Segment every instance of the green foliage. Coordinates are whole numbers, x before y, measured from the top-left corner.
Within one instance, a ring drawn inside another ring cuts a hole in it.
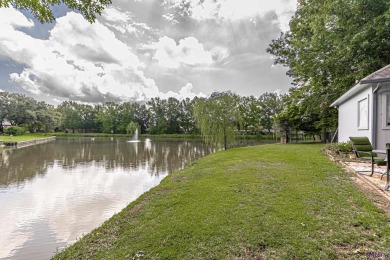
[[[330,151],[333,156],[341,157],[345,157],[344,153],[352,152],[352,142],[348,141],[348,142],[330,143],[326,144],[323,148],[322,150],[325,151]]]
[[[35,132],[39,131],[48,132],[52,130],[59,125],[60,121],[60,114],[55,111],[54,107],[43,102],[38,102],[32,98],[20,94],[4,92],[0,92],[0,122],[7,120],[13,125],[18,126],[25,126],[31,132]],[[2,124],[0,124],[0,132],[2,129]]]
[[[341,142],[337,143],[337,144],[339,151],[345,152],[349,152],[352,151],[353,147],[352,146],[352,142],[350,141],[346,142]]]
[[[260,114],[259,112],[260,118],[260,123],[263,129],[267,130],[269,134],[274,125],[274,120],[276,116],[277,115],[283,111],[284,105],[283,101],[284,97],[284,96],[276,94],[277,93],[268,93],[266,92],[259,97],[258,102],[260,106],[261,112]]]
[[[193,114],[199,128],[202,136],[205,142],[217,146],[222,146],[227,150],[227,145],[235,140],[238,129],[238,127],[242,125],[242,116],[239,109],[239,96],[230,92],[215,93],[206,99],[196,99],[193,111]]]
[[[272,41],[267,51],[275,56],[275,64],[281,64],[288,67],[290,76],[294,78],[295,87],[290,90],[291,104],[291,110],[298,110],[300,117],[308,119],[303,125],[318,132],[336,128],[337,122],[337,110],[329,107],[331,103],[350,88],[357,81],[390,63],[390,43],[388,39],[390,32],[390,13],[388,1],[384,0],[375,1],[371,0],[353,1],[348,0],[332,1],[300,0],[295,14],[290,23],[290,31],[281,34],[279,38]]]
[[[153,98],[147,103],[149,108],[149,115],[150,117],[148,131],[151,134],[157,134],[192,133],[196,132],[196,129],[194,119],[192,115],[192,110],[193,102],[188,98],[181,101],[171,97],[165,100],[158,98]]]
[[[261,130],[260,114],[261,115],[262,114],[261,105],[258,99],[253,96],[248,96],[250,97],[240,97],[239,108],[243,121],[241,130],[245,130],[245,132],[250,133],[256,133]]]
[[[55,18],[54,17],[51,8],[56,5],[65,4],[68,8],[79,11],[83,15],[85,19],[92,23],[96,20],[96,15],[100,15],[104,9],[106,7],[111,4],[111,0],[97,0],[93,1],[87,0],[47,0],[39,1],[17,0],[0,0],[0,7],[7,7],[12,6],[15,8],[23,10],[30,10],[33,15],[42,23],[49,22],[53,22]]]
[[[102,132],[105,133],[118,133],[119,125],[120,112],[118,104],[112,102],[108,102],[103,105],[104,106],[99,106],[97,114],[97,121],[101,123],[102,127]]]
[[[8,127],[4,129],[4,133],[9,134],[7,135],[12,135],[17,136],[22,135],[26,133],[26,129],[22,127],[15,126],[11,126],[9,127]]]
[[[138,123],[136,123],[132,121],[133,122],[131,122],[127,125],[126,130],[127,134],[131,135],[132,137],[135,133],[137,129],[139,133],[139,127]]]
[[[157,98],[152,99],[145,104],[126,102],[120,103],[108,102],[104,104],[93,105],[83,104],[71,101],[64,101],[56,108],[43,102],[39,102],[23,95],[5,92],[0,92],[0,132],[2,128],[2,122],[9,121],[12,125],[25,126],[31,132],[40,132],[63,131],[73,133],[88,133],[127,134],[129,122],[138,123],[140,134],[200,134],[200,129],[195,121],[194,110],[195,102],[204,100],[200,98],[179,100],[174,98],[163,99]],[[252,134],[258,134],[266,129],[269,133],[272,126],[271,122],[284,105],[285,96],[270,93],[266,93],[258,98],[253,96],[243,97],[227,92],[225,93],[214,93],[209,99],[220,107],[219,111],[233,113],[230,119],[225,118],[226,123],[232,123],[232,130],[231,135],[226,135],[226,143],[232,141],[238,130]],[[232,103],[224,100],[231,98]],[[226,113],[223,117],[230,117]]]

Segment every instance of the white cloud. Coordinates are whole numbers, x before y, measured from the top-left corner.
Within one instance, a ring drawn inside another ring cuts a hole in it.
[[[165,14],[161,16],[168,21],[169,21],[174,24],[180,23],[176,20],[175,19],[173,14]]]
[[[191,83],[187,83],[186,86],[182,87],[178,93],[170,91],[165,94],[161,94],[160,97],[165,99],[171,97],[173,97],[179,100],[182,100],[187,98],[192,99],[196,97],[206,97],[206,95],[205,94],[201,92],[197,94],[196,94],[192,92],[193,88],[193,86]]]
[[[222,47],[214,47],[210,52],[214,61],[216,62],[220,62],[229,57],[230,53],[229,49]]]
[[[23,14],[12,8],[0,8],[0,20],[1,28],[2,30],[11,28],[12,27],[32,27],[34,26],[34,22],[26,18]]]
[[[192,18],[199,20],[214,19],[249,19],[258,15],[262,16],[270,12],[275,12],[278,16],[281,29],[284,30],[288,29],[288,23],[290,20],[292,15],[296,8],[297,0],[276,0],[270,1],[248,0],[243,1],[241,0],[206,0],[202,1],[192,0],[165,0],[164,5],[172,9],[183,9],[185,14],[190,14]]]
[[[156,49],[153,59],[157,61],[159,65],[164,68],[177,68],[182,65],[187,65],[191,66],[211,64],[213,62],[211,53],[206,51],[203,46],[196,38],[192,37],[188,37],[180,40],[178,45],[176,45],[176,42],[172,39],[166,36],[164,36],[152,47]]]
[[[25,66],[21,73],[11,73],[10,79],[26,90],[38,95],[43,93],[51,95],[53,99],[68,99],[86,102],[97,102],[131,100],[143,100],[162,95],[153,79],[147,78],[142,71],[145,65],[141,62],[130,47],[115,37],[114,33],[98,21],[92,24],[88,23],[80,14],[69,12],[66,16],[58,18],[47,40],[36,39],[18,30],[22,26],[33,26],[32,22],[28,20],[19,12],[13,9],[0,8],[0,17],[2,24],[0,28],[0,54]],[[181,53],[188,53],[187,57],[183,54],[181,61],[187,64],[198,64],[207,58],[201,45],[190,45],[199,42],[190,39],[182,41]],[[117,16],[119,20],[126,19],[123,17]]]
[[[140,23],[135,21],[132,14],[130,12],[124,11],[114,7],[115,6],[110,6],[104,10],[101,17],[103,24],[110,28],[120,32],[120,33],[134,35],[138,37],[140,33],[141,34],[145,34],[147,32],[154,31],[144,23]]]
[[[149,174],[148,163],[142,169],[134,170],[129,174],[129,170],[118,168],[111,170],[103,166],[95,165],[95,171],[89,171],[82,165],[78,165],[64,169],[60,164],[56,163],[48,168],[44,178],[36,178],[10,190],[14,193],[20,193],[1,200],[0,215],[7,217],[0,222],[1,235],[0,240],[0,258],[16,258],[13,254],[25,246],[25,242],[32,238],[37,230],[32,228],[34,223],[44,222],[48,225],[47,229],[39,229],[40,234],[50,233],[54,238],[46,237],[46,239],[54,239],[58,243],[73,243],[80,237],[89,232],[116,213],[123,209],[127,204],[134,200],[151,187],[156,186],[166,174],[162,173],[159,177]],[[51,187],[56,183],[62,184],[55,189],[46,189]],[[82,177],[77,177],[77,172],[83,172]],[[80,186],[86,187],[80,190]],[[53,246],[49,242],[47,246]],[[3,159],[6,152],[3,152]],[[95,195],[100,192],[100,196]]]

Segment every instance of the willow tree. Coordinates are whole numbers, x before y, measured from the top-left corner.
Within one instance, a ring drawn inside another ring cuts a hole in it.
[[[242,123],[242,117],[239,108],[239,96],[231,92],[223,92],[221,93],[214,93],[209,97],[196,99],[193,110],[193,115],[203,138],[206,143],[216,146],[223,146],[226,151],[228,144],[233,142],[236,137],[238,128]]]
[[[66,5],[69,9],[75,10],[81,13],[87,21],[91,22],[91,23],[95,21],[97,15],[101,15],[104,8],[111,4],[111,0],[93,0],[95,1],[87,0],[43,0],[39,1],[35,0],[34,1],[28,0],[0,0],[0,7],[9,7],[11,6],[17,9],[24,10],[30,10],[33,15],[42,23],[48,22],[52,22],[55,18],[54,19],[52,8],[57,5],[62,4]]]
[[[126,130],[127,134],[133,136],[134,136],[137,130],[139,133],[139,128],[140,128],[138,123],[132,121],[127,125]]]

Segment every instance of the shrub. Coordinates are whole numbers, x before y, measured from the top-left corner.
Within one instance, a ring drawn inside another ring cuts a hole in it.
[[[22,127],[15,126],[12,126],[8,127],[4,129],[4,133],[8,134],[9,135],[13,135],[17,136],[18,135],[22,135],[26,133],[26,129]]]
[[[352,143],[349,141],[350,142],[331,143],[326,144],[323,148],[322,150],[325,151],[327,150],[331,152],[332,155],[341,158],[351,158],[348,152],[351,152],[352,150]]]
[[[346,142],[343,142],[337,143],[337,148],[338,146],[339,151],[345,152],[349,152],[352,151],[352,142],[350,141]]]
[[[326,144],[324,148],[325,150],[329,150],[333,152],[331,153],[348,152],[352,151],[352,144],[349,140],[348,142],[330,143]]]

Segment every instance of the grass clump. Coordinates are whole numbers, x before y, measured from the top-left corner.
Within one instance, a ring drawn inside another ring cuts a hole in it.
[[[321,153],[319,145],[282,145],[275,144],[227,150],[205,157],[170,175],[158,186],[143,195],[118,214],[65,250],[53,258],[58,259],[263,259],[293,259],[364,258],[374,251],[389,255],[390,241],[390,231],[389,218],[362,194],[350,180],[350,175],[331,162]]]

